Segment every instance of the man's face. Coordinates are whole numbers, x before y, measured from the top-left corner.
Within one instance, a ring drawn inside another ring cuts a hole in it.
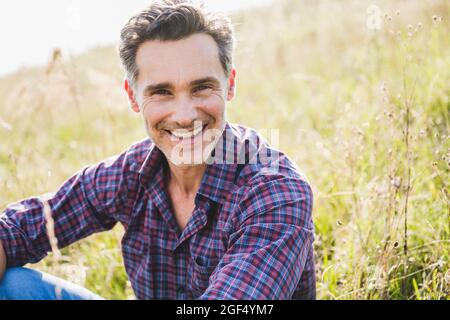
[[[227,79],[219,59],[218,47],[213,38],[206,34],[195,34],[187,38],[175,41],[148,41],[143,43],[137,51],[136,62],[139,72],[137,82],[133,89],[126,80],[125,87],[132,107],[135,112],[142,112],[148,133],[151,139],[172,163],[180,165],[180,155],[186,161],[197,164],[202,162],[198,158],[205,160],[205,154],[209,154],[214,146],[214,139],[223,132],[225,125],[225,104],[234,97],[235,77],[235,69]]]

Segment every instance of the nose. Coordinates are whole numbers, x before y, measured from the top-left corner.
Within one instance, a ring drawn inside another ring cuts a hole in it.
[[[174,106],[172,115],[171,120],[174,126],[176,125],[178,129],[184,128],[188,129],[194,127],[194,121],[199,119],[199,114],[195,102],[188,98],[179,98],[177,102]]]

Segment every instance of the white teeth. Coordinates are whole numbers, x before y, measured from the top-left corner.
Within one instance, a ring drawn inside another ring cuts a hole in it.
[[[179,129],[172,131],[171,132],[172,135],[178,138],[183,139],[188,139],[194,137],[201,132],[203,128],[202,126],[199,126],[195,128],[191,131],[188,131],[184,129]]]

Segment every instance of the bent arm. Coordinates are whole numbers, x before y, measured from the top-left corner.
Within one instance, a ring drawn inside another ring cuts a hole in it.
[[[54,232],[57,239],[59,248],[65,247],[94,233],[111,229],[118,220],[118,213],[125,212],[121,195],[127,193],[120,189],[122,179],[121,172],[122,162],[120,158],[108,165],[103,163],[85,168],[66,181],[55,194],[50,194],[38,197],[29,198],[9,205],[0,217],[0,241],[2,242],[3,254],[6,258],[1,259],[1,266],[11,267],[24,265],[28,263],[36,263],[46,256],[51,250],[50,242],[48,238],[44,208],[47,202],[54,222]]]
[[[199,299],[254,300],[284,300],[291,299],[307,266],[307,258],[312,246],[313,238],[312,230],[308,230],[297,226],[278,224],[260,224],[245,228],[234,245],[225,255],[216,271],[212,275],[210,279],[210,285]]]
[[[313,197],[312,192],[308,184],[302,181],[275,181],[256,187],[248,193],[248,198],[242,202],[243,209],[238,215],[241,219],[241,224],[230,234],[227,251],[209,278],[209,286],[199,299],[220,299],[257,300],[292,299],[300,283],[300,290],[309,291],[307,296],[315,297],[315,286],[310,285],[313,281],[313,273],[304,271],[313,269],[313,260],[309,259],[314,239],[314,228],[312,220],[312,207]],[[271,198],[267,195],[276,195]]]

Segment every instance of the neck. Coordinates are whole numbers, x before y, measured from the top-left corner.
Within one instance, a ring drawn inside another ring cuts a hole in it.
[[[207,165],[203,164],[191,166],[177,166],[168,161],[169,167],[169,186],[176,189],[183,197],[195,197],[196,194],[199,188],[204,174],[206,170]]]

